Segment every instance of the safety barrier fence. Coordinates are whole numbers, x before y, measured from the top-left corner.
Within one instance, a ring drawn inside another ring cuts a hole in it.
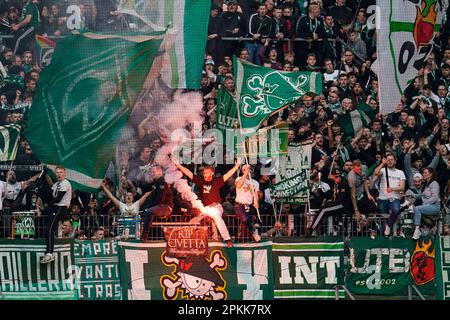
[[[270,239],[282,236],[303,237],[330,236],[340,236],[345,238],[360,237],[369,237],[374,238],[384,235],[384,227],[388,219],[388,214],[371,214],[357,224],[354,218],[346,215],[324,217],[314,232],[308,229],[314,218],[314,214],[281,214],[276,217],[272,214],[261,214],[261,221],[254,214],[252,222],[262,237]],[[96,215],[83,214],[79,216],[67,216],[71,223],[60,224],[57,236],[63,238],[73,237],[83,239],[115,238],[140,239],[145,216],[142,212],[140,216],[122,216],[117,214],[105,215]],[[36,210],[0,214],[0,238],[31,239],[45,238],[45,232],[48,220],[48,216],[36,214]],[[190,222],[193,216],[174,214],[167,218],[154,217],[150,227],[147,240],[158,241],[164,240],[164,227],[198,225]],[[225,214],[223,218],[233,240],[239,243],[252,241],[252,234],[241,220],[235,214]],[[412,212],[403,212],[393,228],[393,236],[404,237],[411,237],[414,229]],[[427,235],[442,234],[442,214],[433,218],[424,221],[423,232]],[[208,227],[210,240],[218,240],[212,221],[207,217],[199,223]]]

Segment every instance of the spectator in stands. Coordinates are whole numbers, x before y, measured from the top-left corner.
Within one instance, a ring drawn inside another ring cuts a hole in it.
[[[224,184],[238,169],[241,163],[240,158],[238,158],[235,166],[224,175],[220,177],[214,178],[214,167],[210,166],[204,167],[202,176],[196,176],[187,168],[176,162],[173,162],[179,170],[191,180],[193,181],[199,190],[200,194],[200,199],[204,207],[204,208],[200,213],[199,220],[203,219],[205,216],[209,216],[215,223],[223,240],[226,242],[228,247],[233,247],[232,241],[225,223],[222,218],[223,208],[221,204],[220,189]]]
[[[311,2],[308,7],[308,15],[303,16],[297,21],[296,28],[296,37],[306,39],[306,41],[297,42],[296,46],[295,55],[296,61],[295,65],[301,67],[306,65],[306,61],[308,53],[314,53],[316,56],[320,64],[321,62],[321,48],[322,42],[318,41],[324,38],[324,24],[322,19],[320,16],[320,5],[316,2]]]
[[[424,189],[418,197],[420,197],[422,201],[422,205],[418,206],[414,206],[414,219],[415,229],[412,237],[415,241],[420,237],[421,233],[420,228],[422,215],[435,215],[439,214],[440,209],[441,205],[440,196],[440,187],[436,179],[436,171],[432,168],[428,167],[423,170],[424,185]]]
[[[212,56],[214,63],[219,64],[219,65],[223,63],[223,52],[222,37],[225,33],[224,21],[222,17],[219,13],[221,9],[218,5],[212,4],[209,21],[208,28],[208,38],[206,46],[206,49]]]
[[[349,7],[346,6],[346,0],[336,0],[335,4],[331,6],[327,9],[328,14],[332,15],[336,21],[341,27],[343,32],[347,33],[350,29],[354,15]]]
[[[117,199],[106,186],[103,181],[101,187],[105,193],[112,201],[117,208],[119,208],[121,215],[130,216],[134,216],[138,215],[141,207],[150,195],[151,191],[146,192],[140,199],[134,202],[134,196],[132,192],[126,192],[125,202],[122,202]]]
[[[266,15],[267,9],[263,3],[258,6],[258,12],[252,15],[249,20],[249,28],[248,32],[249,36],[253,38],[253,40],[245,42],[245,47],[247,48],[249,55],[248,61],[256,64],[261,65],[261,61],[259,60],[258,53],[265,42],[267,37],[268,39],[272,32],[272,19]]]
[[[23,54],[27,49],[31,47],[31,44],[34,40],[35,35],[39,27],[39,11],[38,4],[39,0],[28,0],[23,9],[21,17],[20,22],[11,24],[11,29],[15,32],[13,53],[19,55]]]
[[[385,158],[381,161],[380,165],[375,169],[374,173],[380,180],[380,193],[378,201],[379,211],[381,213],[388,213],[389,217],[384,232],[385,236],[389,236],[394,224],[397,220],[400,213],[400,197],[404,194],[406,178],[404,172],[395,167],[396,161],[395,157],[391,154],[387,154]]]
[[[146,208],[144,211],[144,219],[143,228],[142,239],[147,239],[149,230],[153,217],[164,217],[166,218],[170,216],[173,210],[174,204],[172,190],[168,184],[164,180],[164,176],[163,169],[159,166],[155,166],[151,168],[152,183],[141,188],[145,193],[148,189],[152,193],[148,199],[145,203]]]
[[[227,7],[227,11],[222,13],[223,26],[224,30],[224,37],[240,37],[245,35],[246,31],[246,22],[243,14],[237,11],[238,5],[238,0],[229,0],[225,2]],[[238,53],[240,46],[239,42],[235,41],[223,41],[223,54],[226,56],[238,55]]]
[[[236,196],[234,208],[234,211],[236,215],[242,222],[253,236],[254,241],[258,243],[261,239],[261,236],[259,235],[258,231],[254,226],[252,220],[252,212],[259,209],[259,183],[251,177],[251,165],[244,165],[242,168],[242,176],[238,177],[235,181],[236,191]]]

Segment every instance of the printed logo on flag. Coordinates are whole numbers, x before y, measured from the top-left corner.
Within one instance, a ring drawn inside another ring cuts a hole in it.
[[[170,257],[164,252],[161,258],[163,264],[169,267],[174,265],[175,269],[170,275],[165,275],[160,278],[160,282],[163,289],[163,296],[165,300],[175,300],[179,294],[182,299],[193,300],[225,300],[227,296],[225,289],[226,287],[226,282],[220,271],[227,269],[227,261],[221,251],[216,250],[210,253],[210,259],[200,256],[194,256],[187,258],[180,258]]]
[[[302,96],[307,93],[301,88],[308,82],[308,77],[305,75],[299,75],[294,84],[290,78],[277,71],[273,71],[263,76],[256,74],[248,78],[247,83],[247,88],[255,93],[252,95],[248,94],[244,94],[241,99],[243,106],[243,110],[242,114],[246,117],[252,118],[258,115],[267,115],[289,103],[292,97],[286,97],[286,85],[290,86],[292,90],[298,92],[299,96]]]
[[[414,79],[417,75],[417,70],[421,69],[424,63],[433,49],[433,45],[434,33],[440,20],[439,15],[442,10],[442,5],[440,0],[419,0],[395,1],[391,0],[391,11],[389,41],[394,67],[395,65],[395,79],[399,91],[402,92]]]
[[[415,283],[420,286],[425,284],[435,279],[435,249],[431,240],[426,242],[422,240],[423,241],[417,241],[416,246],[411,258],[411,267],[410,271]],[[433,249],[430,248],[433,247]]]

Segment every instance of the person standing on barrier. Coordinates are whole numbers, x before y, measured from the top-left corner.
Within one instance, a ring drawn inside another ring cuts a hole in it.
[[[342,178],[342,174],[341,170],[336,168],[331,171],[330,180],[333,182],[331,192],[332,190],[332,196],[328,203],[320,209],[319,213],[315,216],[310,228],[311,232],[312,231],[316,230],[322,220],[326,216],[339,214],[342,216],[347,216],[352,210],[352,206],[351,191],[347,180]]]
[[[66,169],[59,165],[55,170],[57,181],[55,184],[46,173],[46,179],[52,190],[52,198],[46,203],[46,207],[42,213],[48,217],[46,231],[45,235],[47,239],[46,255],[40,260],[40,264],[47,264],[55,260],[55,257],[53,253],[54,247],[55,232],[58,228],[59,222],[63,220],[66,215],[68,214],[72,196],[72,187],[70,183],[66,178]]]
[[[173,206],[174,208],[173,200],[173,196],[172,191],[168,184],[165,182],[162,167],[158,166],[151,167],[151,175],[153,183],[146,187],[150,188],[152,193],[145,203],[147,207],[144,211],[144,220],[143,229],[142,240],[146,240],[148,237],[149,228],[151,224],[153,216],[162,217],[168,217],[172,214]]]
[[[234,207],[235,213],[238,218],[245,224],[247,228],[252,234],[253,238],[255,242],[260,242],[261,238],[257,230],[254,226],[252,222],[252,208],[259,209],[259,183],[251,177],[251,169],[250,165],[244,165],[242,168],[243,175],[235,180],[236,191],[236,195]]]
[[[412,237],[413,240],[417,240],[421,234],[420,227],[422,215],[426,215],[428,216],[433,215],[435,216],[439,214],[441,205],[440,202],[440,187],[436,179],[436,173],[434,169],[430,167],[426,167],[423,172],[423,176],[425,185],[424,189],[420,195],[423,204],[419,206],[414,206],[414,220],[415,228],[414,233]]]
[[[27,50],[31,47],[30,45],[34,40],[35,35],[39,26],[40,15],[38,5],[39,0],[28,0],[22,9],[22,13],[21,18],[19,23],[11,25],[11,29],[15,32],[14,42],[14,46],[13,50],[14,54],[21,55]]]
[[[385,158],[381,161],[380,165],[375,169],[374,173],[380,180],[378,205],[380,213],[390,213],[387,223],[385,227],[384,235],[389,236],[394,225],[400,214],[400,199],[403,195],[406,178],[403,171],[395,168],[396,161],[394,156],[391,154],[387,154]]]
[[[173,162],[179,170],[191,180],[195,183],[200,192],[200,199],[205,207],[201,212],[200,219],[208,215],[215,223],[223,240],[227,243],[227,247],[232,247],[233,245],[229,232],[222,217],[223,209],[221,203],[220,190],[228,179],[235,173],[241,164],[241,159],[238,158],[234,167],[225,174],[223,176],[214,178],[214,166],[206,166],[204,167],[202,176],[196,176],[187,168],[176,162]]]
[[[375,213],[376,209],[375,200],[369,191],[369,183],[367,177],[367,167],[362,165],[360,160],[358,159],[353,161],[352,168],[348,174],[347,178],[351,192],[351,198],[354,215],[355,219],[359,226],[362,217],[361,212],[366,213]]]

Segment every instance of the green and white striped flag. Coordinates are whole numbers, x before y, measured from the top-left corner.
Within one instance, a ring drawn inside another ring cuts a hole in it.
[[[319,94],[322,92],[322,74],[314,72],[286,72],[255,65],[235,57],[234,61],[236,85],[236,99],[239,104],[239,110],[238,114],[241,127],[241,132],[248,134],[254,133],[260,126],[262,122],[273,114],[283,109],[296,101],[308,92]]]
[[[172,88],[179,88],[198,89],[200,86],[200,79],[202,70],[207,37],[207,31],[210,11],[211,1],[207,0],[157,0],[149,1],[127,0],[121,0],[118,7],[118,11],[136,17],[147,25],[150,30],[157,31],[165,30],[169,25],[169,33],[170,37],[168,41],[173,42],[173,45],[168,56],[168,61],[164,62],[161,74],[166,84]]]
[[[10,125],[0,126],[0,131],[1,135],[0,140],[0,161],[13,161],[16,157],[19,141],[21,126],[17,124],[8,124]]]
[[[24,132],[38,159],[52,169],[59,165],[66,167],[67,177],[75,188],[87,192],[95,192],[101,184],[113,155],[123,127],[127,124],[129,116],[155,59],[158,55],[165,33],[159,32],[146,35],[134,36],[116,34],[114,35],[85,33],[80,35],[71,35],[60,41],[52,59],[52,63],[43,70],[38,91],[29,114],[29,125]]]
[[[360,129],[367,126],[371,121],[375,119],[376,115],[376,111],[370,109],[369,105],[362,103],[360,103],[355,110],[338,115],[338,120],[344,132],[345,138],[351,138],[355,136]]]

